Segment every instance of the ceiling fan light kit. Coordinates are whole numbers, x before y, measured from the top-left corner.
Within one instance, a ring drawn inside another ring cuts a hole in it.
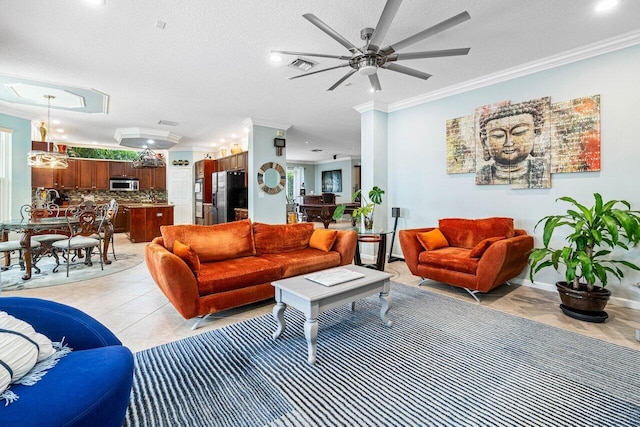
[[[291,77],[290,80],[344,67],[352,67],[347,73],[327,90],[331,92],[355,73],[369,77],[372,92],[381,91],[381,85],[376,71],[381,68],[404,74],[425,80],[431,77],[430,74],[394,63],[403,60],[467,55],[471,48],[463,48],[404,53],[395,52],[464,22],[470,19],[469,13],[465,11],[396,43],[380,48],[382,42],[403,0],[387,0],[385,6],[375,29],[369,27],[363,28],[360,32],[361,39],[365,41],[365,45],[359,48],[342,36],[313,14],[304,14],[303,17],[339,43],[350,52],[352,56],[274,50],[270,52],[291,55],[300,55],[336,59],[348,62],[335,66]]]

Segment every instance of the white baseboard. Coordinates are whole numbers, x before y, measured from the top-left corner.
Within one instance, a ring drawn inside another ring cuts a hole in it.
[[[525,286],[543,290],[557,292],[555,284],[552,284],[537,282],[534,283],[527,279],[513,278],[511,282]],[[625,298],[621,298],[612,296],[609,301],[614,304],[621,306],[638,310],[640,310],[640,301],[630,300]]]

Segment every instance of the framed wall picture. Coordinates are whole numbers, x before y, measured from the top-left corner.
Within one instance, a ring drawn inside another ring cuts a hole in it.
[[[322,192],[331,193],[342,192],[342,170],[333,170],[329,171],[322,171]]]

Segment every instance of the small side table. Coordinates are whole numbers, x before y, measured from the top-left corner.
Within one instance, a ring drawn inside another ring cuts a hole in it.
[[[354,264],[357,265],[384,271],[386,256],[386,245],[387,235],[393,232],[385,230],[375,231],[367,231],[357,230],[358,232],[356,250],[354,258]],[[364,264],[361,259],[359,247],[359,243],[378,243],[378,249],[375,264]]]

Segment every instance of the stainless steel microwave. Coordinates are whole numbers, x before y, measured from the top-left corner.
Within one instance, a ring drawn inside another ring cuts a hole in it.
[[[139,191],[139,182],[137,178],[110,178],[110,191]]]

